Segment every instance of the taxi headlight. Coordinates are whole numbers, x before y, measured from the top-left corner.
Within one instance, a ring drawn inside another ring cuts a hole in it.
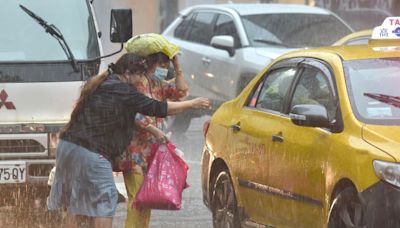
[[[382,180],[386,182],[395,186],[400,187],[400,164],[396,163],[395,163],[376,160],[373,163],[374,169],[377,176]]]

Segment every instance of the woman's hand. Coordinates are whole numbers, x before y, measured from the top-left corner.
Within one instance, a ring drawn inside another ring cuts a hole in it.
[[[178,60],[178,56],[176,55],[175,55],[172,60],[173,66],[174,66],[175,76],[175,81],[176,87],[177,89],[186,93],[187,93],[188,89],[189,89],[188,86],[185,81],[184,78],[182,71],[180,68],[180,65]]]
[[[158,128],[150,124],[150,125],[147,126],[149,127],[144,128],[149,132],[155,137],[157,142],[160,143],[165,143],[167,142],[167,138],[164,132]]]
[[[203,97],[199,97],[191,100],[190,101],[192,104],[192,108],[195,109],[207,109],[211,107],[211,101],[210,103],[209,99]]]
[[[189,100],[176,102],[168,101],[168,108],[167,113],[168,111],[168,115],[173,115],[184,112],[185,111],[189,109],[207,109],[211,107],[211,103],[208,98],[199,97],[191,100]]]
[[[167,137],[164,132],[157,128],[157,132],[156,130],[153,134],[155,137],[158,143],[166,143],[168,139],[167,138]]]
[[[173,65],[176,72],[177,74],[178,72],[179,70],[180,72],[180,66],[179,62],[178,57],[179,56],[175,55],[172,60]]]

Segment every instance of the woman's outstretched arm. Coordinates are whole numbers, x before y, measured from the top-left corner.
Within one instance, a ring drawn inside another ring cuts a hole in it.
[[[185,111],[189,109],[208,109],[210,106],[210,102],[207,98],[199,97],[191,100],[190,100],[175,102],[168,101],[168,107],[167,111],[168,115],[173,115],[184,112]]]

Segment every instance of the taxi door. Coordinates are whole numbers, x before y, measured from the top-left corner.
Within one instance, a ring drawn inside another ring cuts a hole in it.
[[[297,71],[295,67],[282,67],[271,71],[262,78],[255,90],[239,113],[232,118],[230,138],[230,145],[232,153],[230,158],[232,170],[238,184],[237,193],[241,205],[252,221],[262,224],[272,225],[277,224],[276,217],[273,212],[273,204],[274,192],[271,190],[269,182],[270,175],[275,173],[271,168],[271,159],[269,154],[280,148],[279,137],[274,138],[273,134],[279,130],[282,117],[282,108],[287,99],[286,95]]]
[[[281,123],[280,130],[274,133],[280,135],[281,145],[280,150],[275,151],[271,151],[270,165],[270,169],[274,171],[275,175],[271,174],[269,180],[271,185],[279,191],[274,200],[274,214],[279,216],[282,226],[299,227],[322,227],[323,221],[323,207],[325,187],[325,179],[326,159],[329,153],[334,153],[331,149],[331,145],[330,141],[332,133],[327,129],[297,126],[287,117]],[[329,118],[333,121],[335,119],[336,107],[333,96],[333,87],[329,77],[329,71],[321,63],[315,63],[319,68],[302,63],[304,67],[300,76],[297,80],[286,113],[289,113],[291,108],[295,105],[304,104],[318,104],[323,106],[327,109]]]

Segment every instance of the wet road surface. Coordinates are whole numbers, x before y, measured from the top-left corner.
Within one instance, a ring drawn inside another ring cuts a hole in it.
[[[188,130],[183,137],[176,138],[173,134],[172,140],[185,154],[185,159],[189,166],[188,184],[191,186],[183,192],[182,210],[178,211],[173,211],[153,210],[151,218],[150,227],[155,228],[207,228],[212,227],[211,213],[204,205],[202,201],[202,195],[200,179],[200,163],[203,141],[202,130],[204,121],[210,117],[194,118]],[[8,205],[7,207],[0,207],[0,227],[18,228],[25,227],[36,227],[41,228],[60,227],[60,223],[57,217],[42,212],[34,211],[29,213],[23,209],[17,209]],[[114,228],[124,227],[124,223],[126,216],[127,203],[119,203],[113,225]],[[121,193],[126,195],[122,174],[115,177],[117,186]],[[33,206],[31,205],[26,205],[25,209]]]
[[[188,182],[190,186],[189,188],[184,190],[183,195],[182,209],[179,211],[171,211],[153,210],[151,218],[150,227],[159,228],[208,228],[212,226],[211,212],[203,205],[200,177],[200,164],[203,142],[203,135],[202,130],[204,122],[208,117],[199,118],[193,119],[191,124],[184,136],[179,138],[173,137],[172,140],[185,154],[184,156],[189,166]],[[116,217],[115,216],[113,228],[123,227],[126,214],[126,202],[118,205]],[[123,185],[123,181],[117,181],[117,186],[119,182]],[[122,179],[122,175],[116,178],[118,179]],[[123,187],[120,187],[118,188],[124,190]],[[127,194],[124,191],[123,194]]]

